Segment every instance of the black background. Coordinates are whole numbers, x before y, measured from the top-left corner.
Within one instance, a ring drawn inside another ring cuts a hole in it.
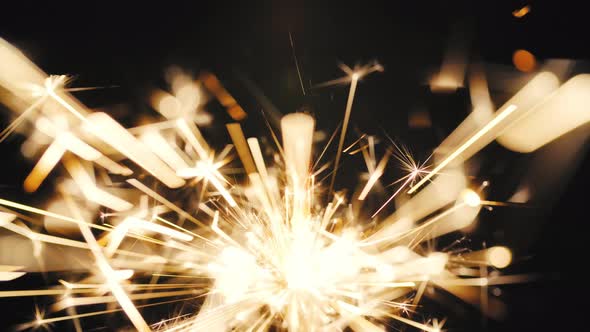
[[[277,1],[273,3],[227,2],[144,2],[108,4],[98,1],[74,5],[26,2],[3,5],[0,22],[0,36],[19,47],[46,72],[54,74],[73,74],[75,86],[119,86],[114,88],[76,94],[88,107],[103,107],[123,103],[136,112],[151,112],[145,99],[150,88],[162,85],[162,73],[173,63],[196,72],[206,68],[216,73],[249,114],[244,126],[247,135],[267,136],[259,114],[262,106],[240,79],[245,77],[254,83],[282,113],[293,112],[306,104],[318,118],[318,127],[330,132],[341,119],[348,90],[344,86],[311,90],[310,85],[343,76],[336,64],[340,62],[350,65],[377,60],[385,66],[385,72],[373,74],[360,83],[351,120],[357,131],[380,135],[384,130],[399,139],[423,159],[469,113],[469,93],[463,88],[452,94],[433,94],[426,84],[430,73],[438,68],[451,40],[459,40],[465,47],[469,61],[511,68],[511,55],[519,47],[531,51],[539,61],[556,58],[577,59],[576,71],[584,72],[590,55],[586,33],[584,10],[579,4],[555,1],[551,4],[535,1],[416,1],[303,3]],[[570,330],[584,323],[585,297],[581,294],[586,282],[582,271],[585,260],[584,232],[585,226],[589,161],[586,153],[572,175],[541,210],[530,212],[482,212],[481,221],[504,220],[483,228],[472,240],[476,247],[483,241],[506,240],[523,259],[508,272],[538,272],[548,277],[533,283],[501,287],[510,313],[504,322],[483,322],[479,313],[470,307],[448,312],[435,304],[424,304],[437,317],[449,315],[448,331],[497,331]],[[515,178],[531,156],[518,156],[492,145],[484,151],[489,157],[479,159],[492,182],[494,199],[507,199],[518,182]],[[3,197],[33,201],[20,192],[20,185],[32,166],[18,154],[19,137],[14,137],[0,145],[3,161],[0,182]],[[0,299],[0,324],[6,327],[31,318],[35,299]],[[429,110],[434,125],[431,129],[413,130],[407,127],[407,114],[418,109]],[[211,138],[225,142],[229,139],[221,125],[230,119],[222,111],[214,113],[216,126],[204,132]],[[308,94],[302,95],[289,41],[290,31]],[[5,289],[19,289],[39,286],[40,278],[28,275]],[[522,19],[515,19],[510,13],[527,3],[532,5],[531,13]],[[499,88],[491,93],[497,106],[511,95]],[[100,318],[91,322],[109,331],[114,318]],[[522,233],[533,234],[534,241],[518,248],[518,238]],[[135,113],[119,118],[129,125]],[[501,238],[489,236],[499,229],[503,231]],[[69,325],[56,325],[55,330],[69,329]],[[43,186],[40,193],[48,193],[52,188]],[[2,128],[9,122],[4,111]],[[493,171],[499,162],[501,171]],[[351,170],[359,166],[349,163]]]

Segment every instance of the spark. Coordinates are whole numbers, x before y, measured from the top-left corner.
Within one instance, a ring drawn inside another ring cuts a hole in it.
[[[414,160],[408,149],[390,139],[391,147],[378,159],[377,138],[364,134],[344,149],[358,81],[372,72],[384,70],[378,63],[352,69],[342,65],[347,76],[318,86],[351,83],[331,174],[322,174],[331,163],[319,164],[337,134],[337,129],[319,155],[313,153],[313,138],[316,122],[310,114],[292,113],[280,118],[281,135],[270,132],[276,145],[276,152],[261,139],[247,136],[239,123],[226,124],[231,144],[216,152],[200,128],[211,121],[199,121],[197,114],[204,114],[206,92],[216,97],[236,122],[244,119],[246,114],[212,73],[202,73],[197,81],[186,74],[171,78],[171,92],[157,91],[151,103],[160,116],[128,130],[106,113],[91,111],[68,93],[81,89],[67,86],[67,76],[47,76],[10,45],[0,39],[0,56],[30,75],[0,70],[0,85],[19,97],[26,86],[25,105],[13,111],[22,113],[1,135],[0,141],[24,120],[33,123],[31,137],[40,132],[50,139],[31,143],[44,152],[25,181],[25,190],[35,192],[52,171],[57,177],[55,197],[61,208],[28,205],[1,198],[0,226],[33,247],[33,252],[0,259],[15,263],[0,265],[0,282],[8,282],[27,273],[65,271],[58,284],[44,289],[0,290],[0,298],[38,296],[56,297],[56,302],[45,311],[35,308],[35,321],[18,325],[17,330],[69,321],[79,330],[79,319],[122,312],[137,331],[207,331],[322,331],[326,330],[385,331],[381,323],[392,319],[423,331],[440,332],[446,320],[432,319],[421,321],[411,318],[432,285],[481,308],[488,316],[499,316],[492,298],[485,305],[474,300],[472,286],[486,287],[495,284],[526,282],[531,276],[492,276],[487,269],[503,269],[513,262],[511,249],[499,245],[473,252],[438,250],[424,243],[441,235],[469,227],[483,206],[504,204],[481,197],[486,181],[476,193],[463,183],[452,186],[429,181],[518,108],[512,103],[432,169]],[[390,217],[370,228],[358,208],[386,174],[391,154],[400,162],[403,175],[392,183],[398,188],[372,215],[373,219],[408,186],[410,194],[428,184],[415,198],[434,202],[411,218]],[[346,158],[363,155],[369,176],[355,198],[334,189],[343,154]],[[176,303],[197,303],[195,311],[157,319],[155,324],[141,313],[144,307]],[[59,246],[65,254],[63,261],[52,259],[51,251]],[[228,171],[237,162],[242,164],[244,176]],[[50,221],[58,224],[57,231],[43,226]],[[94,308],[81,314],[72,309],[79,307]],[[332,177],[327,187],[319,176]],[[45,260],[51,268],[33,262]]]

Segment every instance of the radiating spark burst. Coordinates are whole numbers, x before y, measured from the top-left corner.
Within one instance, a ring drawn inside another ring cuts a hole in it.
[[[166,119],[126,130],[105,113],[92,112],[68,93],[65,76],[47,76],[10,45],[0,40],[0,62],[17,69],[0,71],[0,85],[10,93],[5,101],[18,113],[17,119],[37,124],[30,135],[35,151],[45,149],[24,186],[34,192],[60,161],[68,172],[56,181],[56,196],[46,210],[0,198],[0,226],[25,238],[34,247],[34,258],[18,255],[12,258],[23,264],[0,265],[2,281],[17,278],[24,272],[71,270],[87,272],[66,275],[59,285],[48,289],[0,291],[0,297],[33,296],[56,296],[56,300],[43,315],[37,308],[34,321],[20,325],[18,329],[42,327],[70,319],[79,331],[86,317],[123,312],[138,331],[260,331],[277,330],[300,331],[340,331],[349,326],[355,331],[384,331],[388,321],[395,320],[426,332],[442,331],[445,320],[420,321],[412,315],[432,285],[481,308],[488,317],[501,317],[502,303],[472,287],[527,281],[531,276],[488,276],[488,268],[503,268],[511,262],[511,253],[506,247],[493,247],[465,254],[437,251],[422,243],[469,226],[484,204],[496,202],[483,201],[475,191],[468,189],[467,179],[451,162],[501,124],[509,115],[506,110],[480,129],[433,169],[415,161],[407,149],[390,141],[405,175],[393,183],[398,187],[373,217],[405,188],[423,189],[389,216],[379,216],[377,224],[362,213],[362,203],[385,170],[390,151],[377,162],[372,136],[361,150],[369,171],[369,179],[355,198],[333,190],[341,154],[363,140],[364,136],[344,150],[346,130],[359,78],[382,68],[380,64],[345,70],[349,76],[331,83],[352,82],[329,189],[316,176],[329,167],[311,172],[327,148],[313,164],[312,142],[315,120],[304,113],[289,114],[281,120],[282,145],[273,132],[278,151],[272,156],[263,153],[257,138],[246,138],[239,124],[228,124],[229,134],[247,176],[247,181],[229,181],[230,145],[217,154],[206,141],[195,123],[207,93],[197,82],[185,76],[172,82],[172,93],[160,92],[154,106]],[[201,304],[194,313],[158,318],[149,323],[141,313],[144,308],[181,302]],[[211,93],[224,105],[237,105],[217,80]],[[55,246],[68,249],[61,260],[49,259]],[[77,308],[96,308],[105,307],[77,313]],[[34,87],[23,93],[22,86]]]

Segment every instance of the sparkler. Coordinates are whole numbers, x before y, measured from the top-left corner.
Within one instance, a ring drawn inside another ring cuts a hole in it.
[[[528,276],[488,277],[487,269],[508,267],[513,256],[508,248],[499,246],[464,254],[435,251],[422,244],[439,236],[470,226],[485,202],[469,185],[456,163],[479,144],[488,143],[502,133],[505,141],[515,136],[505,124],[517,112],[519,121],[526,121],[526,111],[540,101],[529,94],[510,104],[458,145],[447,147],[451,152],[431,170],[403,151],[407,174],[397,181],[395,191],[373,216],[379,220],[375,225],[357,209],[384,174],[390,152],[376,162],[373,137],[365,138],[370,152],[362,148],[370,173],[367,181],[354,199],[333,191],[359,78],[382,68],[377,65],[348,71],[349,78],[333,82],[352,82],[327,196],[317,176],[322,170],[312,170],[314,119],[305,113],[288,114],[281,119],[281,140],[274,155],[265,155],[257,138],[246,138],[238,122],[227,125],[232,144],[218,153],[211,148],[197,126],[196,119],[210,119],[203,109],[207,88],[236,119],[244,119],[245,113],[211,73],[201,76],[204,86],[183,74],[172,82],[172,92],[158,92],[152,104],[166,119],[127,130],[107,114],[91,111],[69,94],[64,76],[47,76],[13,47],[0,39],[0,84],[7,93],[2,97],[18,117],[7,133],[17,129],[24,120],[35,124],[26,144],[42,155],[23,186],[32,193],[61,162],[67,171],[57,182],[55,199],[60,207],[39,208],[1,198],[0,227],[19,235],[20,244],[33,246],[33,257],[3,255],[0,268],[0,281],[7,282],[34,271],[84,271],[83,275],[67,273],[59,285],[45,289],[0,291],[0,297],[33,296],[56,296],[56,302],[33,320],[16,327],[20,330],[71,320],[78,331],[87,317],[123,312],[138,331],[162,330],[167,331],[341,331],[348,326],[355,331],[384,331],[387,320],[395,320],[424,331],[439,332],[445,320],[418,321],[407,310],[419,304],[428,285],[442,289],[480,308],[488,317],[501,317],[502,303],[482,295],[477,286],[524,281]],[[154,321],[140,314],[144,307],[173,304],[177,301],[200,303],[200,308],[191,314]],[[559,132],[553,131],[526,146],[540,146],[587,120],[587,115],[572,115]],[[390,216],[379,216],[385,206],[408,186],[415,195]],[[247,181],[230,181],[226,172],[234,148],[247,175]],[[66,249],[65,261],[49,260],[49,253],[55,246]],[[518,122],[532,132],[540,123]],[[79,314],[75,308],[105,308]],[[553,107],[540,114],[551,116]],[[187,191],[191,203],[185,208]],[[354,144],[365,144],[364,136]],[[556,89],[555,83],[543,91]]]

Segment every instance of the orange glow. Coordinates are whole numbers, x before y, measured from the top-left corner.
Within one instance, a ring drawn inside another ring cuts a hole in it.
[[[512,15],[517,18],[521,18],[528,14],[529,13],[531,9],[530,5],[527,5],[523,7],[512,12]]]
[[[411,128],[430,128],[432,125],[432,123],[430,115],[427,111],[417,111],[409,114],[408,121],[408,126]]]
[[[515,67],[520,71],[525,72],[529,72],[535,69],[536,65],[536,60],[533,54],[528,51],[520,49],[514,52],[512,60]]]
[[[227,111],[231,118],[237,121],[239,121],[245,119],[247,115],[245,111],[238,105],[237,104],[228,108]]]
[[[50,145],[33,169],[25,180],[23,186],[26,192],[32,192],[36,191],[47,176],[60,160],[63,155],[66,151],[58,144],[55,143]]]
[[[205,87],[216,97],[220,104],[224,106],[231,118],[237,121],[244,119],[247,115],[246,113],[237,102],[229,93],[214,74],[207,72],[205,72],[200,75],[200,79],[201,79]]]

